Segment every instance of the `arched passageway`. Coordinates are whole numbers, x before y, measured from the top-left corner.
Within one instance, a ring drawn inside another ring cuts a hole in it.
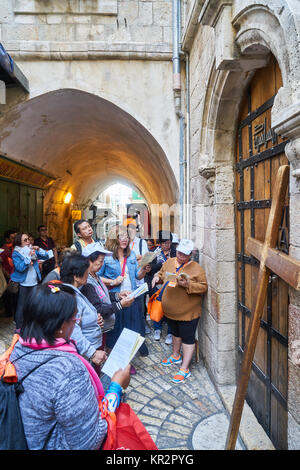
[[[44,205],[45,215],[50,226],[55,227],[57,240],[64,240],[67,228],[70,224],[70,212],[63,204],[63,199],[66,192],[72,192],[74,208],[85,207],[107,186],[117,181],[129,182],[135,186],[150,204],[165,204],[172,205],[176,202],[178,189],[174,173],[162,148],[148,130],[129,114],[110,102],[92,94],[73,89],[61,89],[37,97],[18,105],[4,116],[0,122],[1,153],[17,160],[24,161],[56,176],[54,184],[46,191]]]

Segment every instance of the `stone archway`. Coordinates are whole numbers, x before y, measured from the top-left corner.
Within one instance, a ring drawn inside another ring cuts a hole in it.
[[[131,182],[145,198],[149,204],[173,204],[177,201],[178,186],[171,166],[163,150],[148,130],[129,114],[110,102],[92,94],[74,89],[62,89],[41,95],[17,106],[6,114],[0,122],[1,153],[18,160],[22,160],[57,175],[57,179],[45,195],[45,211],[49,216],[49,222],[57,231],[57,239],[63,241],[67,226],[70,222],[68,210],[63,206],[63,199],[66,192],[72,192],[74,207],[86,207],[106,184],[118,181]]]

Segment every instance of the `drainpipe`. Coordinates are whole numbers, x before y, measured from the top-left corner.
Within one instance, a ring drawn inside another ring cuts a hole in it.
[[[186,221],[187,231],[187,238],[191,239],[191,214],[190,209],[191,211],[190,200],[190,72],[189,53],[187,52],[185,53],[186,63],[186,193],[187,215]]]
[[[180,237],[186,237],[186,230],[184,222],[184,210],[185,188],[185,169],[184,167],[186,163],[184,160],[184,140],[185,120],[181,108],[181,81],[180,58],[180,40],[181,20],[180,22],[181,15],[180,0],[173,0],[173,77],[173,88],[175,104],[175,110],[176,114],[179,119],[180,129],[179,156],[179,167],[180,189],[180,195],[179,199],[180,207]]]

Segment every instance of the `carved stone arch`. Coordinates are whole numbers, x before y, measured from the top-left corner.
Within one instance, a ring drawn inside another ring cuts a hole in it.
[[[299,61],[300,59],[300,51],[297,28],[293,14],[286,1],[279,7],[272,2],[261,2],[261,4],[252,4],[248,5],[240,11],[236,11],[232,21],[232,25],[236,31],[235,42],[242,56],[253,55],[266,55],[269,51],[273,54],[277,61],[282,74],[283,83],[285,87],[289,87],[293,90],[295,85],[295,81],[299,81],[300,75]]]

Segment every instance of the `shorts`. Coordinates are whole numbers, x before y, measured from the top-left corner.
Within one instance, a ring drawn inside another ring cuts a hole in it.
[[[183,343],[186,344],[191,344],[191,345],[195,343],[195,337],[197,325],[198,325],[199,317],[190,321],[179,321],[171,319],[164,317],[166,320],[171,330],[172,335],[176,337],[180,337],[181,338]]]

